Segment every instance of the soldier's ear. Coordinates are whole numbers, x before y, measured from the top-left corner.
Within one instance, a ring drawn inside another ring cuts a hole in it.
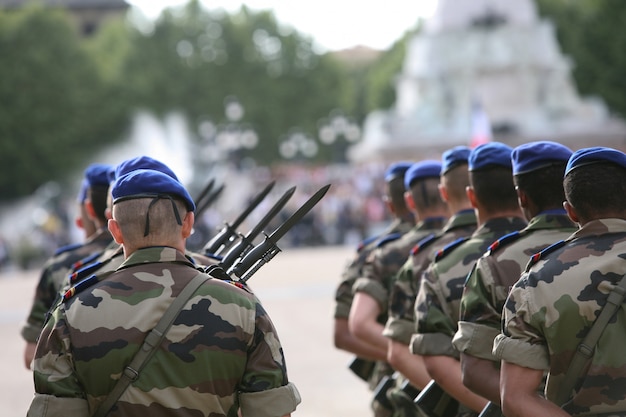
[[[182,235],[184,239],[188,238],[191,234],[193,230],[193,226],[195,221],[195,216],[194,212],[187,212],[183,220],[182,229]]]
[[[445,202],[448,202],[448,192],[446,187],[444,184],[440,183],[439,185],[438,183],[438,188],[441,199]]]
[[[563,206],[567,213],[570,219],[575,223],[579,223],[579,218],[576,212],[574,207],[567,201],[563,201]]]
[[[473,208],[477,208],[477,204],[475,192],[472,186],[470,185],[471,186],[466,186],[466,193],[471,204]]]
[[[107,224],[108,228],[116,243],[121,244],[123,243],[123,237],[119,225],[116,220],[112,219],[109,219]]]

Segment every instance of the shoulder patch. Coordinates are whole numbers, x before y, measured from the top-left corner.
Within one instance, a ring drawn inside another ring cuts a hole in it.
[[[380,237],[378,236],[372,236],[370,237],[369,237],[360,242],[357,247],[357,252],[358,252],[362,251],[365,247],[374,242]]]
[[[72,286],[63,294],[62,301],[64,303],[68,301],[76,295],[85,289],[98,282],[98,276],[94,275],[89,276],[89,277],[78,282]]]
[[[435,257],[435,261],[438,261],[442,259],[450,253],[457,247],[464,242],[469,239],[469,235],[468,237],[463,237],[459,238],[445,246],[437,252],[436,256]]]
[[[535,264],[542,259],[548,254],[560,248],[566,244],[565,239],[560,241],[556,242],[545,248],[539,252],[532,255],[526,267],[526,272]]]
[[[63,246],[59,248],[54,252],[53,256],[56,256],[66,252],[74,250],[84,245],[82,244],[84,243],[74,243],[76,244],[71,244]]]
[[[394,241],[400,238],[403,235],[400,233],[393,233],[388,235],[387,235],[379,239],[376,245],[378,248],[382,247],[390,242]]]
[[[81,259],[73,264],[71,268],[75,271],[78,270],[84,266],[90,264],[101,255],[101,252],[96,252],[86,257]]]
[[[70,285],[74,285],[89,276],[93,274],[94,271],[102,267],[105,264],[102,262],[95,262],[78,269],[69,275],[68,280]]]
[[[501,248],[505,246],[514,242],[524,235],[519,231],[515,231],[505,235],[501,237],[492,243],[489,247],[487,251],[487,256],[491,255]]]
[[[412,248],[411,252],[411,256],[415,256],[419,251],[424,249],[437,240],[438,236],[438,235],[432,233],[422,239]]]

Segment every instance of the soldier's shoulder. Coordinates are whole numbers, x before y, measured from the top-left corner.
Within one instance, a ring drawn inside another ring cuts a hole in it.
[[[560,240],[548,246],[542,250],[532,255],[526,267],[526,272],[534,265],[540,261],[540,260],[545,259],[546,256],[563,247],[567,242],[566,240]]]
[[[446,245],[438,251],[435,257],[435,262],[440,261],[445,258],[457,248],[469,239],[469,235],[468,237],[460,237]]]
[[[377,240],[376,245],[377,248],[381,248],[385,246],[394,241],[396,241],[401,238],[403,234],[398,232],[399,233],[392,233],[382,237],[381,238]]]
[[[366,248],[374,244],[379,237],[378,235],[374,235],[366,238],[359,242],[356,249],[357,253],[361,252]]]
[[[73,243],[75,244],[70,244],[60,247],[54,252],[52,256],[54,257],[74,251],[84,246],[84,243]]]
[[[414,256],[433,244],[436,241],[440,238],[440,235],[433,233],[432,233],[427,236],[423,238],[416,243],[411,250],[411,255]]]
[[[492,243],[488,248],[484,256],[491,256],[506,247],[517,241],[526,234],[520,231],[515,231],[501,237]]]

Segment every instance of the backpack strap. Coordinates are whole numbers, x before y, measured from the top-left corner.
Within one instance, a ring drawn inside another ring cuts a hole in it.
[[[602,333],[612,317],[621,305],[626,297],[626,274],[611,291],[607,298],[607,302],[594,322],[587,334],[578,346],[566,373],[565,378],[558,392],[555,403],[561,407],[569,400],[572,391],[576,386],[583,370],[586,364],[593,354],[597,343]]]
[[[178,315],[186,303],[200,286],[211,277],[204,274],[199,274],[191,280],[169,306],[157,324],[146,337],[141,347],[130,362],[125,368],[113,389],[95,412],[93,417],[105,417],[131,383],[138,379],[140,372],[151,358],[167,332]]]

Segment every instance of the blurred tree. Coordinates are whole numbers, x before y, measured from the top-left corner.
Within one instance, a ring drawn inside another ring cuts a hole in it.
[[[579,90],[584,95],[597,95],[603,99],[611,110],[626,118],[626,80],[624,76],[626,69],[626,33],[621,26],[626,19],[626,3],[622,0],[537,0],[540,14],[554,21],[557,31],[557,36],[564,52],[572,58],[574,64],[573,75]]]
[[[72,24],[62,12],[45,10],[37,5],[13,12],[0,12],[0,54],[2,61],[0,68],[0,135],[0,164],[5,174],[0,179],[0,199],[7,200],[31,193],[43,183],[51,179],[59,179],[78,169],[88,155],[108,144],[119,134],[120,120],[125,111],[107,108],[105,87],[92,60],[82,47],[80,38]]]

